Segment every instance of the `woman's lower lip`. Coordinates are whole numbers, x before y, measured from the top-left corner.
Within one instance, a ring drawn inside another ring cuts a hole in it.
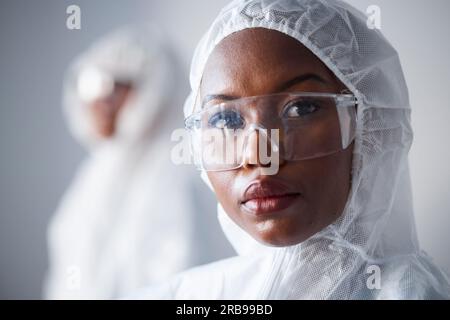
[[[242,204],[246,210],[255,215],[260,215],[272,213],[285,209],[289,207],[296,201],[300,194],[288,194],[290,195],[277,196],[262,198],[258,198],[249,200]]]

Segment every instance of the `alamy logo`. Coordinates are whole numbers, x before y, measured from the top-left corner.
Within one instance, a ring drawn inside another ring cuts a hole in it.
[[[66,25],[67,29],[72,30],[80,30],[81,28],[81,10],[79,6],[77,5],[71,5],[67,7],[66,12],[68,16],[66,20]]]
[[[366,10],[367,19],[366,24],[368,28],[372,30],[375,29],[381,29],[381,10],[379,6],[375,5],[370,5]]]
[[[67,274],[66,281],[66,285],[69,290],[79,290],[81,286],[81,272],[80,267],[73,265],[74,266],[69,266],[66,271],[66,276]]]
[[[369,275],[366,281],[366,285],[368,289],[372,290],[373,289],[381,289],[381,270],[379,266],[375,265],[371,265],[367,267],[366,272]]]

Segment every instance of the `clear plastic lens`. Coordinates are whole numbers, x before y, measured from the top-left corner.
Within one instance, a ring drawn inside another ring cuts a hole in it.
[[[347,148],[353,140],[356,123],[356,100],[352,95],[315,93],[283,93],[270,95],[242,98],[214,105],[204,109],[186,119],[186,126],[192,135],[194,157],[197,165],[205,170],[213,171],[228,170],[238,168],[242,165],[247,153],[257,149],[259,158],[275,154],[285,160],[292,161],[309,159],[328,155]],[[256,134],[258,139],[250,138]]]

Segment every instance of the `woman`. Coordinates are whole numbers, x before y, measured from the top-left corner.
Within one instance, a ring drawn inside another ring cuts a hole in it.
[[[191,67],[191,93],[185,104],[186,125],[192,134],[193,150],[204,179],[214,191],[219,201],[219,219],[226,234],[238,252],[239,256],[184,272],[169,282],[143,292],[143,298],[262,299],[399,299],[450,298],[450,288],[446,277],[419,248],[414,225],[407,156],[412,139],[408,93],[397,53],[377,30],[367,29],[365,16],[341,1],[329,0],[247,0],[233,2],[223,9],[197,47]],[[271,152],[280,156],[264,162],[254,159],[262,156],[259,149],[267,143],[272,147]],[[225,161],[215,141],[224,142],[227,151],[238,151]],[[273,161],[279,162],[276,174],[265,171]],[[219,140],[204,139],[210,132],[222,132]],[[278,134],[269,134],[267,129],[278,129]]]
[[[170,138],[178,119],[173,115],[180,102],[180,95],[183,89],[179,79],[181,73],[167,43],[154,28],[127,27],[114,32],[97,42],[73,63],[66,78],[64,94],[64,105],[67,118],[73,133],[83,144],[89,147],[90,153],[78,172],[70,188],[66,193],[49,228],[50,269],[46,285],[46,297],[54,299],[108,299],[122,296],[144,284],[148,285],[192,266],[226,256],[231,252],[214,219],[199,214],[211,207],[206,197],[195,199],[194,194],[202,192],[192,173],[183,167],[174,165],[170,157]],[[178,201],[170,201],[171,196]]]

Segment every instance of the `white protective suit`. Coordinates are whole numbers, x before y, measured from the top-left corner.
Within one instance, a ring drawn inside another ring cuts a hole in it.
[[[50,267],[45,286],[45,297],[52,299],[104,299],[120,297],[137,288],[159,281],[175,273],[196,265],[231,255],[232,250],[226,240],[214,215],[200,215],[214,210],[215,204],[213,196],[209,201],[202,188],[206,189],[193,168],[172,164],[170,153],[172,147],[171,136],[173,129],[182,127],[182,116],[176,111],[182,103],[183,85],[182,74],[171,51],[157,32],[149,28],[128,27],[115,32],[96,43],[76,60],[67,74],[64,91],[64,111],[73,134],[90,149],[90,155],[78,171],[74,181],[65,195],[49,227],[49,245]],[[97,138],[88,108],[80,99],[76,85],[76,79],[79,72],[93,67],[108,74],[117,80],[132,81],[133,91],[119,115],[117,131],[113,138],[103,141]]]
[[[244,29],[260,27],[279,31],[296,39],[315,54],[352,92],[358,100],[356,134],[353,157],[352,188],[343,213],[338,220],[307,240],[294,246],[274,248],[259,244],[231,220],[219,204],[218,216],[224,231],[239,254],[235,257],[192,269],[175,277],[169,282],[143,290],[136,296],[140,298],[217,299],[413,299],[450,298],[450,288],[447,276],[436,267],[419,247],[415,228],[407,154],[413,137],[410,121],[410,111],[408,92],[397,52],[378,31],[366,27],[366,16],[344,2],[335,0],[248,0],[232,2],[223,9],[197,47],[192,63],[190,81],[192,91],[185,104],[185,116],[191,115],[207,59],[217,44],[229,35]],[[376,275],[382,276],[378,285],[372,281]],[[204,171],[202,176],[208,184]]]

